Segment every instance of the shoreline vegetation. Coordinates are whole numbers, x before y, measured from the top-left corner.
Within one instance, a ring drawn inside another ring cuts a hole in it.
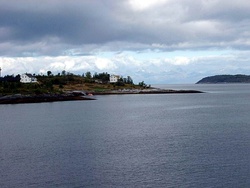
[[[0,104],[8,104],[31,103],[51,102],[64,101],[87,100],[96,100],[95,95],[113,95],[136,94],[174,94],[197,93],[202,93],[204,92],[193,90],[180,90],[164,89],[154,88],[149,85],[145,84],[144,81],[134,84],[132,78],[128,76],[127,78],[120,77],[120,79],[115,83],[110,83],[109,80],[110,75],[107,73],[96,73],[92,76],[90,72],[88,72],[82,75],[75,75],[64,71],[60,74],[54,75],[49,70],[46,75],[38,75],[32,74],[37,79],[37,83],[21,83],[19,79],[21,75],[13,76],[6,76],[0,79]]]

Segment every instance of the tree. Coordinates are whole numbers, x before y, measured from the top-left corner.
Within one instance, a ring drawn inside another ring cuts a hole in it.
[[[61,74],[63,75],[61,76],[66,76],[66,71],[64,69]]]
[[[138,85],[141,87],[147,87],[147,86],[144,82],[143,80],[141,83],[140,81]]]
[[[89,72],[85,72],[87,73],[85,74],[87,79],[91,79],[92,77],[91,72],[87,71]]]
[[[114,84],[117,86],[124,86],[125,85],[123,81],[119,80]]]
[[[123,82],[126,83],[127,83],[127,78],[123,78]]]
[[[99,79],[99,76],[96,71],[93,76],[94,79]]]
[[[133,81],[131,77],[129,76],[127,76],[127,83],[129,84],[133,84]]]
[[[124,81],[122,75],[118,80],[118,82],[123,82]]]
[[[52,72],[51,71],[47,71],[47,76],[51,76],[52,74]]]

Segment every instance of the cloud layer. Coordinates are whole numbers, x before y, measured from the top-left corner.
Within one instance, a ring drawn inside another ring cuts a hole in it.
[[[130,71],[126,74],[133,74],[141,78],[146,77],[152,70],[155,75],[151,80],[159,81],[165,67],[172,67],[165,73],[175,75],[176,79],[181,75],[191,80],[191,74],[200,75],[205,69],[212,70],[208,74],[219,73],[226,64],[229,73],[241,71],[245,72],[249,71],[249,67],[243,63],[249,55],[250,43],[250,3],[246,0],[230,1],[222,0],[201,0],[197,1],[185,0],[122,0],[118,1],[112,0],[101,1],[97,0],[76,0],[72,1],[64,0],[45,0],[41,2],[30,0],[0,0],[0,57],[0,64],[8,73],[27,70],[35,72],[50,68],[56,71],[63,68],[73,71],[83,71],[87,69],[95,71],[105,70],[118,72]],[[226,57],[220,55],[213,59],[209,54],[199,57],[199,51],[230,51]],[[115,55],[111,57],[100,58],[99,53],[127,54],[124,52],[130,52],[131,57]],[[152,55],[147,59],[141,59],[139,54],[146,56],[147,50]],[[197,56],[181,55],[186,53],[197,51]],[[159,52],[166,53],[166,57],[155,58]],[[169,54],[178,51],[177,56],[169,58]],[[216,66],[218,71],[212,71]],[[30,65],[30,58],[33,60]]]

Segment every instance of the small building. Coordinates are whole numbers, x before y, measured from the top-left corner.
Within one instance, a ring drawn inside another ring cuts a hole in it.
[[[110,75],[110,79],[109,77],[110,83],[114,83],[119,82],[117,81],[121,78],[120,77],[119,75]]]
[[[20,82],[23,83],[36,83],[37,81],[37,79],[31,74],[26,73],[21,75],[21,78]]]

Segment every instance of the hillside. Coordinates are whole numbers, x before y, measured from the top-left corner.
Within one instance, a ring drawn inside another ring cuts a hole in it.
[[[226,83],[250,83],[250,76],[248,75],[243,75],[239,74],[237,75],[218,75],[206,77],[197,82],[196,84],[209,84]]]
[[[13,94],[33,94],[56,93],[64,93],[70,91],[78,90],[82,90],[93,93],[106,92],[114,90],[127,89],[140,89],[145,88],[148,86],[143,82],[137,85],[132,82],[130,83],[124,78],[116,83],[111,84],[108,82],[109,76],[106,78],[89,78],[71,74],[65,75],[58,75],[42,76],[38,75],[36,76],[38,83],[24,83],[26,84],[20,82],[20,76],[19,79],[15,79],[15,77],[9,76],[0,79],[0,95]],[[96,75],[96,77],[98,76],[100,75]],[[103,73],[99,74],[102,75]],[[106,72],[105,75],[106,77]]]

